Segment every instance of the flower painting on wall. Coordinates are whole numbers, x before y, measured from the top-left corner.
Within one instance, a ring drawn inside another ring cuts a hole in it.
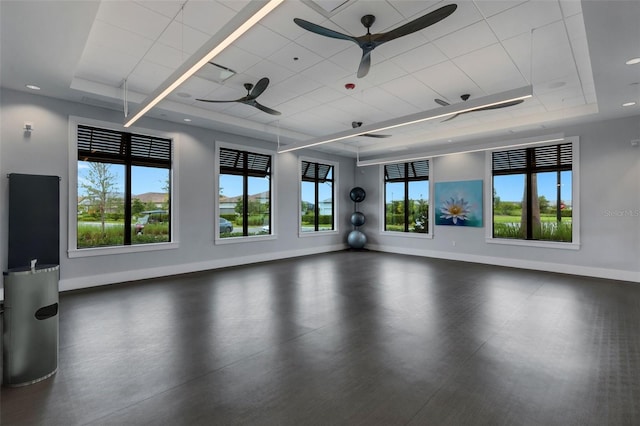
[[[471,180],[469,181],[435,182],[435,221],[436,225],[468,226],[473,227],[483,227],[483,207],[482,180]]]

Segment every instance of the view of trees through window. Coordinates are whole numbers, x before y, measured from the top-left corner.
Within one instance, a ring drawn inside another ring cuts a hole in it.
[[[271,156],[267,155],[224,148],[219,148],[220,166],[218,197],[219,215],[218,213],[219,233],[221,238],[263,235],[271,233],[270,225],[271,219]]]
[[[523,149],[493,153],[493,238],[502,238],[572,242],[572,171],[571,144],[550,146]]]
[[[429,164],[427,160],[405,163],[384,165],[385,193],[385,231],[425,233],[429,233]]]
[[[166,242],[170,241],[170,177],[171,153],[170,140],[82,126],[78,126],[77,198],[77,248],[83,248]]]
[[[334,196],[333,173],[334,167],[330,165],[306,161],[301,161],[301,232],[307,232],[326,231],[334,229]]]

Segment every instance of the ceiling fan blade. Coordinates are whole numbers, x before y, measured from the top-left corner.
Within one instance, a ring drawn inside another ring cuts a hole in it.
[[[435,102],[442,106],[448,106],[451,105],[447,102],[443,100],[439,99],[434,99]]]
[[[499,104],[479,108],[472,110],[475,111],[490,110],[514,106],[524,102],[524,100],[520,99],[521,100],[517,100]]]
[[[457,117],[462,114],[464,113],[457,113],[455,114],[450,117],[446,119],[441,121],[442,122],[446,122],[451,120]],[[472,112],[470,111],[465,111],[468,112]]]
[[[371,53],[371,49],[363,49],[363,54],[358,70],[357,74],[357,78],[361,78],[366,76],[368,73],[370,69],[371,63],[371,59],[370,57]]]
[[[415,32],[421,30],[442,20],[452,14],[457,8],[457,4],[449,4],[438,9],[386,33],[380,34],[376,39],[377,44],[381,44],[392,40]]]
[[[392,136],[393,135],[383,134],[374,134],[366,133],[359,136],[363,136],[375,138],[387,138]]]
[[[321,26],[307,21],[299,18],[294,18],[294,22],[299,26],[304,29],[314,33],[328,37],[352,41],[358,43],[356,38]]]
[[[238,102],[242,102],[246,99],[244,98],[239,98],[241,99],[233,100],[214,100],[200,99],[196,99],[197,101],[213,103],[225,103]]]
[[[251,105],[269,114],[274,115],[281,115],[281,112],[275,110],[265,106],[259,103],[254,101]]]
[[[261,95],[266,89],[268,86],[270,81],[266,76],[258,81],[251,91],[248,97],[251,99],[254,99]]]

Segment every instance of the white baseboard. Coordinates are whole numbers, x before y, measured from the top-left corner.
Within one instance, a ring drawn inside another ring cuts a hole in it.
[[[513,259],[497,257],[427,250],[408,249],[400,247],[392,247],[369,244],[368,248],[375,251],[435,258],[441,259],[462,261],[485,264],[551,272],[593,277],[624,281],[636,282],[640,283],[640,272],[582,266],[517,259]]]
[[[246,256],[230,259],[231,258],[209,260],[205,261],[151,268],[116,272],[91,276],[61,279],[59,283],[59,291],[66,291],[124,282],[140,280],[215,269],[283,259],[343,250],[348,246],[341,244],[316,247],[298,250],[285,251]]]

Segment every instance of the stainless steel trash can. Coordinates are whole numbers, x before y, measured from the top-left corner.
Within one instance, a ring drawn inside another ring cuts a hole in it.
[[[59,265],[41,265],[32,269],[28,267],[10,269],[4,273],[4,299],[3,356],[3,385],[10,386],[26,385],[40,381],[52,375],[57,371],[58,361],[58,338],[59,328],[58,323]]]

